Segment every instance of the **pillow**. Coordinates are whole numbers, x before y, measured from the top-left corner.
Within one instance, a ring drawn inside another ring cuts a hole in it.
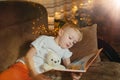
[[[71,52],[72,50],[73,54],[71,58],[71,61],[73,61],[77,59],[79,59],[85,56],[94,52],[98,49],[97,44],[97,24],[94,24],[94,25],[81,28],[81,32],[83,33],[83,37],[82,41],[81,41],[76,44],[71,48],[70,49]]]

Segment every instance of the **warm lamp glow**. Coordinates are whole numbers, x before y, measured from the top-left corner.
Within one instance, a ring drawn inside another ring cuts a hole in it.
[[[119,8],[120,8],[120,0],[114,0],[114,7]]]
[[[113,8],[111,10],[111,16],[113,20],[114,18],[114,21],[118,21],[120,16],[119,13],[120,15],[120,0],[113,0],[112,3],[111,8],[113,5]]]
[[[114,21],[119,21],[120,20],[119,16],[120,17],[119,13],[120,15],[120,0],[99,0],[99,3],[96,4],[101,4],[101,5],[103,9],[103,12],[104,10],[109,17],[110,15],[110,18]]]

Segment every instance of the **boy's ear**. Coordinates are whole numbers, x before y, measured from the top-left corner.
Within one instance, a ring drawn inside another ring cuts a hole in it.
[[[58,32],[58,33],[59,36],[63,35],[63,31],[64,33],[63,29],[60,29]]]

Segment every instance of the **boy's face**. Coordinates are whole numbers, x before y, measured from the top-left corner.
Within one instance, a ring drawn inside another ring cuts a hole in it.
[[[60,48],[65,48],[63,49],[67,48],[71,48],[74,44],[78,42],[80,36],[74,29],[70,28],[63,30],[61,29],[59,32],[59,43],[58,44],[62,47]]]

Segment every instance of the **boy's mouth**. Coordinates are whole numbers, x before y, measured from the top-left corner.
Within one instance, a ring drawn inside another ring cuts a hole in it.
[[[70,47],[69,44],[66,44],[67,47]]]

